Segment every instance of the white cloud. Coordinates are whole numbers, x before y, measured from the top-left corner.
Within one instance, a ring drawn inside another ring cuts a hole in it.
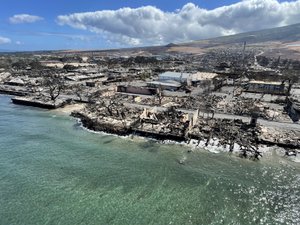
[[[38,21],[43,20],[43,18],[38,16],[26,14],[19,14],[15,15],[9,18],[10,23],[14,24],[29,23],[33,23]]]
[[[11,43],[11,40],[8,38],[0,36],[0,44],[7,44]]]
[[[18,45],[22,45],[22,42],[20,41],[16,41],[15,44]]]
[[[68,25],[77,29],[88,30],[92,32],[101,34],[109,41],[118,41],[129,45],[152,44],[158,44],[187,41],[232,34],[243,32],[287,25],[300,22],[300,0],[289,2],[279,2],[276,0],[243,0],[241,2],[227,6],[220,7],[212,10],[207,10],[199,7],[192,3],[188,3],[180,9],[173,12],[165,12],[153,6],[146,6],[138,8],[123,8],[116,10],[105,10],[93,12],[77,13],[66,15],[61,15],[56,18],[59,25]]]

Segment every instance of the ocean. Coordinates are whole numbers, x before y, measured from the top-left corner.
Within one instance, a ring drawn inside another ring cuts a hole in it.
[[[124,138],[105,134],[89,132],[81,127],[74,118],[59,113],[30,107],[13,105],[8,96],[0,96],[0,225],[34,225],[38,224],[85,225],[100,224],[131,225],[204,224],[239,224],[243,225],[254,224],[300,224],[300,164],[280,156],[276,151],[269,153],[258,162],[239,158],[235,154],[221,153],[216,154],[200,149],[188,154],[189,147],[178,144],[161,144],[153,140],[138,138]],[[183,165],[177,162],[185,158]]]

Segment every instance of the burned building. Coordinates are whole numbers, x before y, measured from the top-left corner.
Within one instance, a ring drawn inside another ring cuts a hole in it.
[[[259,93],[270,94],[274,94],[283,95],[287,93],[288,89],[285,83],[286,82],[279,82],[261,81],[250,81],[246,86],[246,91],[248,92]]]

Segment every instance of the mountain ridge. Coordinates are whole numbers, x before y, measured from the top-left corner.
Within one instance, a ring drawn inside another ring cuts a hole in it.
[[[225,36],[216,37],[212,38],[193,41],[182,43],[170,43],[165,45],[157,46],[150,46],[132,47],[115,49],[81,50],[70,50],[76,52],[99,52],[122,51],[130,51],[139,50],[160,52],[161,51],[163,52],[182,47],[200,48],[203,49],[227,45],[240,44],[246,42],[249,44],[253,44],[271,42],[281,42],[282,44],[286,43],[299,42],[300,47],[300,23],[279,27],[260,30],[241,33]],[[71,51],[66,49],[56,50],[51,51],[49,50],[27,51],[19,51],[22,52],[60,52]],[[0,48],[0,53],[15,53],[18,51],[8,50],[1,50]]]
[[[251,44],[258,43],[274,41],[291,42],[300,41],[300,23],[289,25],[286,26],[266,29],[260,30],[241,33],[235,34],[233,35],[223,36],[195,41],[179,44],[176,45],[191,46],[195,46],[204,47],[208,46],[212,44],[233,44],[246,42]]]

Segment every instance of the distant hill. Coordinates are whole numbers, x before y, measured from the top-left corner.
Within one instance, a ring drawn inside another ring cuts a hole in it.
[[[165,46],[167,47],[176,47],[177,45],[173,43],[170,43]]]
[[[217,47],[227,46],[244,43],[246,40],[247,44],[256,44],[263,47],[267,46],[270,50],[278,48],[278,44],[276,45],[269,42],[278,42],[281,44],[279,53],[286,57],[290,54],[290,56],[296,58],[300,58],[300,23],[282,27],[281,27],[249,32],[232,35],[213,38],[196,41],[192,41],[187,43],[170,43],[166,45],[162,46],[153,46],[133,48],[123,49],[117,49],[113,51],[134,51],[136,50],[158,54],[164,52],[176,52],[197,54],[201,54],[205,52],[207,48],[212,48]],[[291,43],[294,47],[289,47],[287,43]],[[269,54],[275,54],[274,52]]]
[[[259,43],[275,41],[286,42],[291,42],[300,41],[300,23],[297,24],[275,28],[243,33],[233,35],[225,36],[192,42],[183,44],[181,44],[185,46],[204,47],[210,47],[216,45],[225,45],[229,44],[242,43],[245,41],[248,43]]]
[[[219,48],[229,48],[237,45],[241,48],[242,44],[245,42],[247,43],[247,47],[250,46],[264,49],[262,55],[267,57],[274,58],[278,57],[295,60],[300,60],[300,23],[297,24],[275,28],[249,32],[226,36],[219,37],[208,39],[196,41],[192,41],[187,43],[176,44],[176,46],[166,46],[158,50],[169,52],[183,53],[194,54],[204,54],[212,49]]]
[[[5,53],[12,52],[16,52],[14,50],[0,49],[0,53]]]

